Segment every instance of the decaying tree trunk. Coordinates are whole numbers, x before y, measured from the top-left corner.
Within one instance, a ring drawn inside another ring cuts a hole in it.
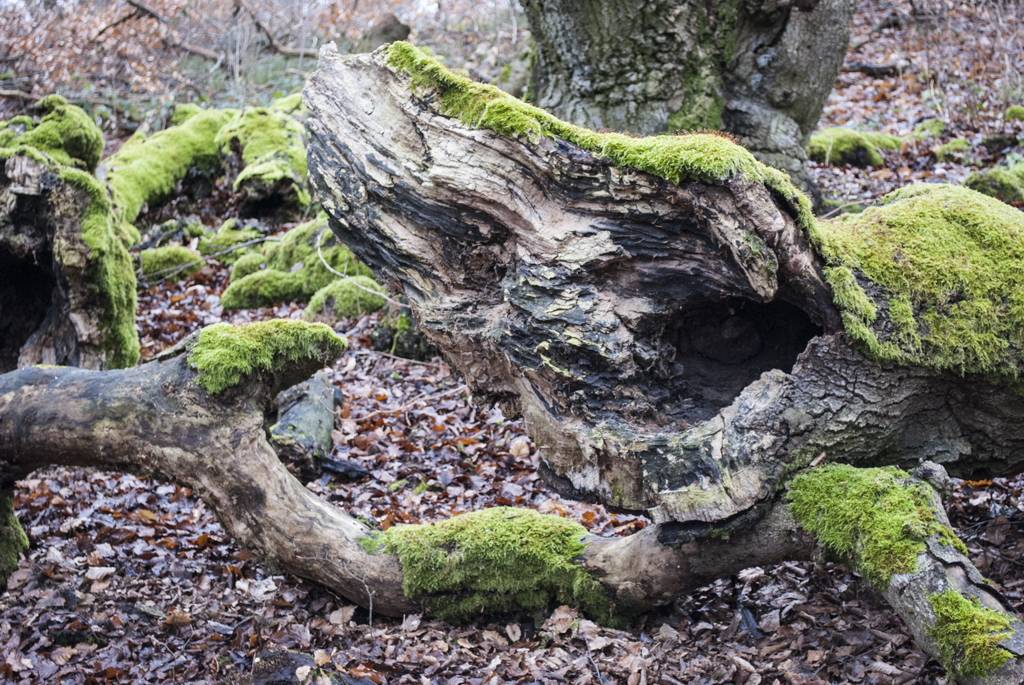
[[[539,446],[550,483],[573,496],[649,513],[659,526],[616,544],[623,550],[651,539],[688,551],[685,562],[662,559],[653,585],[625,578],[646,572],[655,555],[628,552],[602,556],[601,578],[622,580],[616,595],[624,603],[634,590],[643,604],[717,565],[703,547],[724,532],[767,555],[787,545],[763,528],[780,507],[779,492],[793,473],[821,459],[863,466],[940,462],[957,476],[1018,473],[1024,441],[1024,398],[1009,388],[933,368],[878,364],[851,345],[826,278],[826,263],[814,247],[806,207],[770,174],[737,162],[733,172],[715,175],[700,151],[673,181],[623,165],[591,152],[579,145],[595,145],[577,131],[545,136],[546,119],[390,49],[343,59],[327,47],[304,95],[310,111],[310,174],[338,235],[367,264],[407,296],[425,332],[461,370],[480,402],[500,402],[507,414],[521,414]],[[977,585],[962,556],[954,563],[930,543],[917,568],[893,581],[887,595],[928,652],[937,653],[929,633],[937,615],[922,609],[925,599],[952,587],[1005,612],[998,595]],[[519,130],[507,122],[520,114],[541,123]],[[1011,683],[1021,667],[1015,659],[999,677]],[[1019,658],[1018,636],[1003,644]],[[512,115],[492,114],[498,106],[511,108]]]

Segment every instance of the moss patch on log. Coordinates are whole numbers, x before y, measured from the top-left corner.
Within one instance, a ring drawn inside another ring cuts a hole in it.
[[[917,555],[925,551],[925,542],[934,535],[940,544],[954,547],[966,555],[966,549],[950,528],[939,523],[934,514],[935,501],[932,489],[926,484],[911,479],[910,475],[894,467],[859,469],[848,465],[834,464],[800,473],[791,481],[787,495],[791,513],[800,525],[815,536],[819,543],[840,561],[859,573],[880,591],[886,591],[893,575],[915,572],[917,565]]]
[[[297,120],[280,109],[259,107],[248,109],[235,115],[216,135],[216,144],[235,175],[233,187],[237,191],[254,182],[264,188],[270,188],[280,181],[289,181],[292,185],[294,194],[292,198],[302,210],[310,205],[310,196],[307,190],[307,168],[304,128]]]
[[[965,153],[970,149],[970,142],[963,138],[957,138],[937,148],[935,152],[937,160],[944,162],[951,162],[959,160],[963,158]]]
[[[1006,167],[995,167],[983,171],[973,172],[965,179],[964,185],[973,190],[1008,203],[1024,202],[1024,162],[1015,165]]]
[[[1000,202],[960,186],[926,184],[906,187],[884,197],[882,206],[819,223],[820,249],[827,262],[825,273],[848,333],[873,359],[984,375],[992,381],[1014,386],[1020,375],[1024,323],[1024,214]]]
[[[1007,109],[1004,115],[1005,120],[1010,121],[1024,121],[1024,106],[1014,105]]]
[[[557,516],[543,515],[533,510],[508,507],[496,507],[461,515],[430,525],[396,526],[360,541],[371,552],[381,551],[397,556],[402,562],[404,591],[408,597],[422,597],[428,610],[443,619],[453,621],[486,613],[540,610],[554,601],[575,606],[604,624],[613,622],[611,602],[602,586],[574,561],[588,546],[581,540],[588,532],[577,523]]]
[[[921,140],[941,136],[945,130],[945,124],[939,119],[928,119],[917,125],[914,129],[912,135],[916,139]]]
[[[0,591],[6,588],[6,580],[18,569],[19,556],[22,552],[28,549],[29,541],[21,526],[13,509],[13,498],[10,492],[0,492]]]
[[[44,116],[38,122],[26,116],[16,117],[0,126],[0,147],[26,146],[47,154],[60,165],[76,167],[91,173],[95,171],[105,145],[102,133],[90,116],[77,106],[71,105],[60,95],[51,95],[41,99],[34,108]]]
[[[984,676],[999,668],[1012,657],[1011,653],[999,646],[1000,642],[1012,636],[1011,619],[1006,615],[982,606],[978,598],[967,598],[952,589],[929,597],[937,621],[927,632],[937,643],[940,653],[940,660],[947,671],[956,676]]]
[[[226,265],[234,264],[252,249],[256,248],[259,244],[224,253],[228,249],[259,238],[263,235],[257,228],[247,228],[247,224],[235,219],[227,219],[218,229],[215,233],[205,235],[200,238],[198,245],[199,253],[205,256],[218,255],[216,259]]]
[[[316,243],[320,239],[320,251],[328,265],[337,272],[352,276],[372,276],[372,272],[357,260],[349,250],[339,242],[330,230],[326,215],[322,214],[310,221],[301,224],[285,234],[281,241],[269,245],[263,253],[254,252],[239,258],[232,271],[231,283],[222,296],[221,305],[229,309],[260,307],[292,300],[306,302],[319,290],[327,286],[339,277],[320,261]]]
[[[807,150],[809,158],[816,162],[834,165],[848,164],[859,167],[876,166],[884,166],[884,160],[879,149],[899,149],[903,141],[898,137],[877,133],[856,131],[843,127],[832,127],[812,135]]]
[[[339,278],[316,292],[310,299],[304,315],[307,320],[314,320],[332,323],[342,317],[355,317],[365,312],[379,311],[387,301],[381,296],[385,292],[383,286],[367,276],[356,276],[349,279]]]
[[[312,371],[335,359],[345,351],[348,343],[325,324],[279,319],[236,326],[220,323],[203,328],[188,358],[188,362],[198,373],[196,382],[209,393],[216,394],[239,383],[244,376],[259,372],[276,372],[288,363],[308,364]]]
[[[142,281],[175,281],[194,273],[202,267],[202,255],[195,251],[180,245],[169,245],[161,247],[152,248],[141,251],[140,256]]]
[[[214,140],[218,132],[234,114],[236,110],[204,110],[186,119],[183,124],[165,129],[148,138],[140,135],[134,136],[106,161],[108,182],[114,197],[114,202],[122,220],[128,223],[134,222],[144,205],[157,203],[167,199],[190,170],[211,173],[220,167],[220,157]]]
[[[809,199],[797,190],[785,173],[762,164],[747,150],[734,142],[726,135],[713,132],[635,137],[620,133],[598,132],[567,123],[492,86],[474,82],[451,72],[433,58],[406,42],[396,42],[386,48],[387,62],[392,67],[411,76],[413,88],[437,89],[442,114],[458,118],[468,126],[488,129],[505,136],[535,139],[542,137],[561,138],[608,160],[615,166],[637,169],[676,183],[691,181],[720,183],[736,176],[764,184],[777,192],[790,203],[802,227],[812,235],[815,227]]]

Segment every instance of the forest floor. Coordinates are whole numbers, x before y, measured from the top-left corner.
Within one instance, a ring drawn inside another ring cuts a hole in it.
[[[488,617],[457,626],[416,615],[399,620],[373,615],[313,583],[278,573],[232,542],[208,508],[180,486],[90,469],[51,468],[22,481],[16,495],[17,512],[32,542],[31,549],[0,598],[0,682],[133,683],[211,682],[252,668],[253,658],[268,649],[307,651],[336,671],[379,684],[589,683],[734,683],[747,685],[948,683],[943,668],[920,651],[882,598],[856,575],[833,563],[795,563],[752,569],[700,589],[620,631],[599,627],[561,606],[543,614]],[[306,487],[356,516],[381,524],[429,522],[492,505],[525,506],[575,519],[596,535],[628,535],[648,524],[643,517],[610,513],[600,506],[568,501],[545,491],[537,478],[538,452],[517,421],[474,407],[457,375],[440,359],[420,363],[373,351],[368,338],[376,313],[341,322],[351,347],[332,369],[345,401],[336,411],[335,456],[360,466],[344,477],[329,472]],[[1000,117],[1008,99],[1019,98],[1021,65],[1002,59],[1005,43],[1020,45],[1021,26],[1004,17],[981,16],[982,8],[961,9],[925,24],[901,13],[902,4],[866,3],[857,16],[849,63],[902,64],[903,72],[884,79],[844,72],[827,104],[821,127],[841,124],[905,135],[922,119],[938,116],[947,128],[936,140],[885,153],[886,167],[870,170],[812,165],[812,172],[827,194],[842,203],[869,203],[903,183],[962,179],[970,171],[1018,156],[1022,150],[986,147],[982,140],[1009,127]],[[970,550],[972,560],[1020,611],[1024,606],[1024,478],[960,483],[947,506],[953,525]],[[155,354],[203,324],[300,316],[300,302],[227,314],[218,305],[229,271],[213,261],[191,278],[140,292],[138,319],[146,357]],[[955,162],[939,162],[933,149],[956,136],[971,140],[971,149]],[[214,204],[201,219],[214,227],[227,217],[227,206]],[[872,30],[892,15],[891,28]]]

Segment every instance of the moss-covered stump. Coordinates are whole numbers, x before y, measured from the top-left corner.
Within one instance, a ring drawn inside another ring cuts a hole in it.
[[[284,111],[293,102],[286,102],[277,108],[250,108],[236,114],[218,134],[216,141],[234,189],[240,193],[239,213],[243,217],[264,217],[275,223],[297,220],[304,214],[311,201],[308,186],[304,128],[298,120]]]
[[[819,224],[820,248],[827,261],[825,275],[832,287],[847,334],[875,360],[976,374],[1017,388],[1024,365],[1019,335],[1024,325],[1024,272],[1019,266],[1024,258],[1024,214],[980,193],[954,185],[926,184],[906,187],[883,198],[881,206]]]
[[[832,127],[811,135],[807,152],[810,159],[816,162],[833,165],[849,164],[858,167],[873,167],[885,165],[880,149],[899,149],[903,141],[898,137],[878,133],[857,131],[841,127]]]
[[[971,173],[964,182],[965,186],[975,191],[1000,200],[1007,203],[1024,203],[1024,162],[1008,167],[997,167]]]
[[[956,138],[947,143],[936,148],[935,152],[937,160],[941,162],[960,162],[965,159],[970,148],[970,143],[966,139],[960,138]]]
[[[7,140],[13,147],[0,148],[0,309],[0,371],[37,363],[64,364],[94,368],[118,368],[135,364],[139,355],[138,337],[134,327],[136,278],[127,246],[132,237],[113,210],[105,187],[84,169],[94,165],[102,148],[102,135],[85,113],[58,98],[49,98],[42,121],[22,120],[1,130],[24,129],[25,133]]]
[[[203,110],[186,118],[182,124],[170,127],[147,137],[139,133],[133,136],[114,154],[105,160],[106,180],[112,192],[115,207],[121,220],[126,223],[133,223],[145,205],[155,205],[168,199],[179,183],[208,187],[219,175],[221,168],[220,154],[214,140],[218,132],[233,116],[235,110]]]
[[[333,326],[340,318],[361,316],[361,313],[379,311],[385,304],[385,289],[369,276],[352,276],[354,277],[339,278],[317,291],[310,299],[304,314],[307,320],[323,322]]]
[[[222,296],[221,305],[228,309],[261,307],[281,302],[294,301],[308,302],[313,295],[339,278],[331,269],[344,275],[372,277],[372,272],[355,257],[331,232],[325,214],[299,225],[284,235],[280,242],[269,244],[263,251],[255,251],[242,257],[236,262],[232,271],[230,284]]]
[[[18,520],[13,508],[13,495],[9,489],[0,489],[0,592],[5,591],[7,579],[17,570],[21,553],[28,549],[29,541]]]
[[[1005,120],[1010,121],[1024,121],[1024,106],[1015,105],[1010,107],[1005,111],[1004,116]]]
[[[198,271],[203,266],[203,257],[200,253],[180,245],[168,245],[163,247],[145,249],[140,252],[140,268],[139,283],[147,287],[163,281],[177,281]]]
[[[930,138],[936,138],[942,135],[945,131],[945,123],[940,119],[928,119],[918,124],[914,129],[911,135],[915,140],[926,140]]]

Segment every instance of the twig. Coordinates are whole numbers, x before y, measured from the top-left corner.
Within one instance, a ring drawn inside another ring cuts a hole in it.
[[[270,48],[274,51],[284,55],[297,57],[312,56],[318,55],[318,49],[292,48],[282,45],[270,30],[259,18],[255,9],[251,6],[247,0],[235,0],[236,6],[245,9],[252,18],[258,29],[266,35],[270,44]]]
[[[851,202],[845,203],[837,207],[825,214],[820,218],[825,219],[830,218],[837,213],[840,212],[847,207],[852,206],[859,205],[859,202]]]
[[[136,17],[140,16],[141,10],[136,9],[110,24],[103,27],[89,42],[92,43],[97,42],[102,35],[107,31],[120,25]]]
[[[209,260],[252,244],[264,242],[280,242],[280,238],[269,238],[265,237],[243,242],[221,251],[213,254],[204,256],[199,260],[189,263],[176,266],[170,267],[146,274],[143,274],[140,267],[139,276],[140,282],[145,280],[146,288],[150,288],[162,282],[168,278],[182,270],[192,266],[204,263]],[[168,273],[164,277],[152,282],[144,279],[148,276],[154,276],[165,273]]]
[[[587,650],[588,658],[596,673],[598,682],[603,685],[604,681],[597,663],[593,656],[589,641],[585,634],[580,633],[584,640]]]
[[[362,285],[355,281],[345,273],[338,272],[328,264],[322,254],[321,246],[322,238],[326,230],[319,234],[316,241],[317,245],[318,256],[322,264],[326,268],[332,273],[345,279],[358,288],[380,297],[386,301],[400,307],[407,307],[408,305],[387,296],[377,291]]]
[[[14,90],[0,90],[0,98],[17,99],[25,101],[37,102],[45,97]]]

